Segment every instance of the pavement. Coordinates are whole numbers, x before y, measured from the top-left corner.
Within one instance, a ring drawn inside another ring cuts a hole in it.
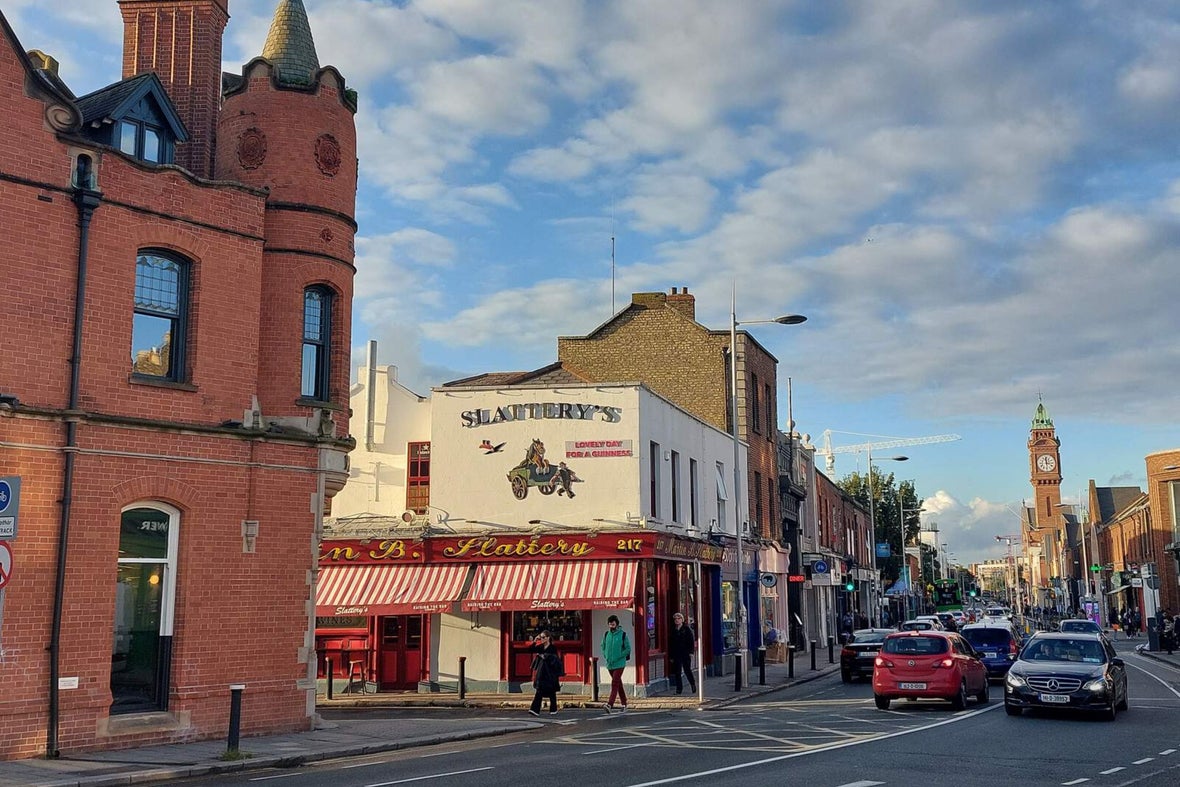
[[[331,720],[320,719],[312,731],[240,738],[238,758],[228,758],[226,739],[147,746],[115,751],[66,754],[55,760],[40,758],[0,762],[0,787],[100,787],[149,783],[274,767],[288,767],[340,757],[350,757],[538,729],[549,723],[547,713],[540,720],[526,713],[533,694],[468,694],[461,700],[457,694],[425,694],[388,692],[376,694],[336,694],[331,701],[320,695],[316,710],[331,715]],[[662,709],[719,709],[745,699],[817,679],[838,671],[839,649],[833,651],[835,662],[830,664],[826,647],[816,651],[816,670],[811,669],[810,652],[796,655],[793,678],[786,663],[767,663],[763,671],[757,667],[749,669],[749,685],[737,691],[733,674],[709,677],[702,682],[703,696],[670,693],[644,698],[629,698],[628,712]],[[485,713],[468,717],[450,712],[443,718],[373,718],[373,709],[417,707],[489,708],[507,711],[495,717]],[[560,709],[601,708],[605,695],[596,703],[590,695],[559,695]],[[362,711],[351,717],[350,709]]]

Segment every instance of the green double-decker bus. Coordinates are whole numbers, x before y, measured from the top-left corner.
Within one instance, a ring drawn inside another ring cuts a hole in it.
[[[963,605],[961,588],[957,580],[949,579],[940,579],[935,582],[933,595],[936,609],[940,612],[946,612],[961,609]]]

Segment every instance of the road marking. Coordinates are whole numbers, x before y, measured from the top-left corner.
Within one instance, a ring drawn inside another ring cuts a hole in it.
[[[1152,672],[1137,665],[1128,663],[1128,666],[1131,666],[1139,670],[1158,682],[1170,691],[1178,698],[1180,698],[1180,691],[1178,691],[1162,679],[1157,676]],[[1139,656],[1138,658],[1142,659],[1145,657]]]
[[[1089,781],[1089,778],[1079,778],[1074,780],[1062,783],[1063,787],[1067,787],[1070,785],[1074,785]]]
[[[1159,753],[1162,756],[1166,756],[1175,753],[1176,749],[1166,749],[1168,750],[1164,750]]]
[[[883,735],[828,745],[820,746],[803,751],[785,754],[740,764],[631,785],[629,787],[649,787],[700,778],[775,763],[794,758],[846,748],[868,742],[875,742],[920,732],[950,724],[961,722],[987,712],[999,709],[1003,704],[991,704],[977,710],[955,715],[942,721]]]
[[[1100,772],[1100,775],[1109,775],[1120,771],[1126,768],[1119,766]]]
[[[365,787],[384,787],[418,781],[433,779],[484,771],[494,769],[490,766],[486,767],[465,770],[414,777],[399,780],[370,784]]]
[[[885,784],[884,782],[863,780],[838,786],[841,787],[874,787]]]
[[[1136,765],[1141,765],[1152,761],[1156,758],[1152,757],[1148,757],[1135,761],[1131,764]]]
[[[583,756],[608,753],[636,748],[645,747],[656,745],[654,742],[646,742],[644,743],[621,745],[615,747],[587,752],[583,752]]]
[[[253,777],[248,780],[253,781],[257,781],[270,780],[282,778],[286,778],[291,776],[300,775],[296,773],[290,773],[288,774],[283,774],[259,777]]]

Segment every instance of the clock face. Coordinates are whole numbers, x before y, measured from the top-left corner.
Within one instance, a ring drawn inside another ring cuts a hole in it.
[[[1056,466],[1056,462],[1053,456],[1046,454],[1038,457],[1036,464],[1041,471],[1048,472],[1052,471]]]

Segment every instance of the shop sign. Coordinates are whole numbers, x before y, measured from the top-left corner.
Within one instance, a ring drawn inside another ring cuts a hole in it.
[[[493,536],[432,539],[430,543],[431,554],[434,559],[444,561],[486,560],[490,558],[521,558],[525,559],[548,558],[585,558],[598,550],[597,546],[590,543],[587,536]],[[621,539],[618,544],[625,549],[633,546]]]
[[[460,416],[463,426],[468,428],[529,420],[551,419],[591,421],[597,419],[607,423],[620,423],[622,409],[618,407],[562,402],[542,402],[506,405],[501,407],[463,411]]]
[[[789,574],[788,577],[788,583],[806,583],[807,580],[805,575],[801,574]]]
[[[374,540],[334,540],[321,542],[319,552],[319,565],[391,563],[423,563],[424,555],[423,545],[410,540],[400,539],[392,539]]]
[[[704,542],[678,538],[670,534],[657,534],[654,540],[654,556],[672,558],[684,560],[698,560],[711,563],[722,563],[725,551],[720,545]]]

